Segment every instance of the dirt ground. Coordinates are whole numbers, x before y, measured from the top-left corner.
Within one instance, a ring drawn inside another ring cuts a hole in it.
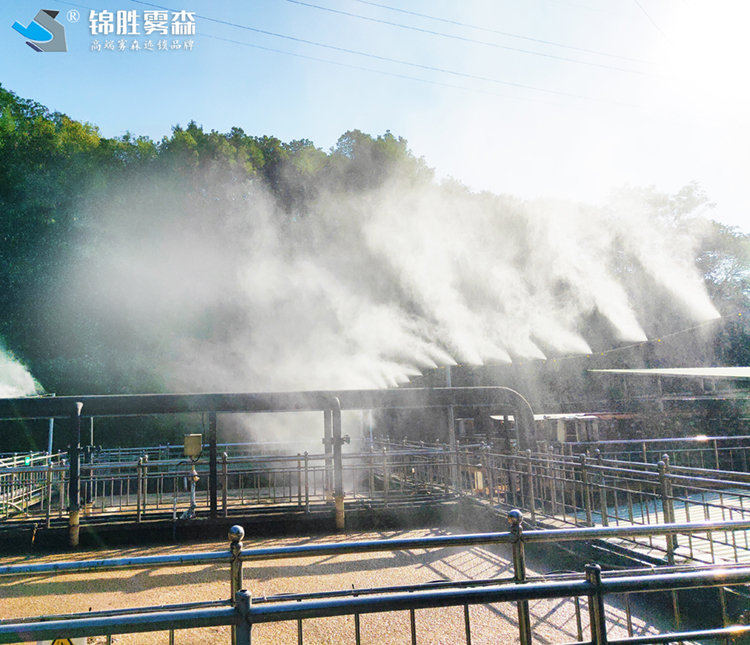
[[[228,564],[207,565],[135,569],[92,573],[35,575],[27,577],[0,577],[0,615],[3,619],[226,599],[230,593],[230,573]],[[282,593],[298,593],[420,583],[442,580],[463,580],[496,577],[506,578],[513,574],[509,547],[475,548],[408,551],[253,562],[244,564],[244,585],[255,598]],[[553,600],[530,602],[534,643],[541,645],[578,641],[578,625],[573,600]],[[516,605],[506,604],[470,607],[471,643],[475,645],[518,642]],[[416,611],[417,642],[421,645],[466,643],[464,607]],[[2,564],[226,550],[227,541],[60,554],[0,558]],[[361,640],[362,644],[399,645],[411,642],[409,612],[361,616]],[[308,644],[336,644],[355,643],[354,617],[306,620],[303,624],[303,641]],[[363,533],[311,538],[244,540],[245,549],[270,546],[447,534],[446,529],[375,533]],[[254,645],[297,644],[297,623],[254,625],[252,639]],[[176,645],[208,645],[230,643],[229,627],[176,631]],[[627,636],[626,614],[621,605],[609,604],[606,611],[610,638]],[[141,634],[112,635],[112,642],[121,645],[140,643],[170,643],[167,631]],[[640,617],[634,608],[633,627],[635,636],[655,632],[657,619]],[[581,600],[583,639],[590,640],[586,602]],[[533,560],[529,559],[529,576],[539,572]],[[88,638],[88,643],[106,643],[105,637]]]

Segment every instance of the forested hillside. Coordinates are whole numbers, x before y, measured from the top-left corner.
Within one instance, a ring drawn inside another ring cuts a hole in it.
[[[668,359],[673,364],[749,364],[750,344],[742,313],[748,305],[749,236],[710,220],[710,201],[695,182],[670,196],[649,188],[624,189],[600,206],[479,193],[451,180],[438,181],[425,161],[411,153],[404,139],[387,132],[379,137],[348,130],[328,152],[303,139],[285,143],[271,136],[254,136],[237,127],[223,134],[189,122],[158,142],[131,133],[116,139],[102,137],[94,125],[79,122],[0,88],[0,335],[8,353],[25,366],[45,391],[60,394],[177,391],[230,391],[392,386],[440,365],[517,362],[601,351],[707,323],[707,333]],[[5,381],[15,374],[6,361]]]

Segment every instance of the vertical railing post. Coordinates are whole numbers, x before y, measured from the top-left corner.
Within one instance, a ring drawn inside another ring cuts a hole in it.
[[[608,512],[607,495],[605,485],[605,478],[603,466],[603,457],[601,451],[597,447],[596,451],[597,463],[600,469],[598,481],[598,486],[599,502],[602,526],[608,526]]]
[[[333,500],[332,491],[332,478],[331,474],[333,441],[332,436],[332,410],[324,410],[324,436],[323,440],[325,457],[324,474],[324,489],[325,501],[329,502]]]
[[[450,466],[450,485],[456,493],[461,494],[461,480],[459,450],[459,444],[456,436],[455,427],[454,410],[453,406],[447,406],[447,416],[449,447],[451,457]]]
[[[590,564],[585,567],[586,581],[593,586],[589,599],[590,624],[592,645],[607,645],[607,638],[605,609],[603,595],[601,586],[601,567],[596,564]]]
[[[533,524],[536,520],[535,515],[534,485],[534,481],[532,468],[531,451],[532,450],[528,449],[525,452],[525,482],[526,502],[526,506],[531,513],[531,520]]]
[[[302,470],[302,457],[301,453],[297,453],[297,501],[298,507],[302,507],[302,479],[303,475]]]
[[[51,457],[53,453],[53,448],[54,426],[54,417],[49,418],[48,435],[48,439],[47,454],[51,463]]]
[[[48,461],[46,472],[46,489],[45,493],[46,499],[46,520],[45,525],[48,530],[51,526],[52,491],[53,473],[53,465],[50,458]]]
[[[669,470],[669,460],[668,455],[663,455],[662,461],[658,462],[659,479],[664,523],[674,523],[674,510],[672,497],[670,493]],[[668,564],[675,565],[675,550],[677,542],[675,534],[667,534],[666,538],[667,556]]]
[[[368,477],[369,495],[370,501],[374,501],[375,496],[374,493],[375,489],[374,466],[374,457],[373,459],[374,447],[372,440],[369,445],[369,455],[368,460],[369,468]]]
[[[514,572],[514,578],[517,583],[523,583],[526,579],[525,553],[523,539],[523,516],[520,510],[511,510],[508,514],[508,519],[511,525],[512,543],[512,549]],[[520,645],[531,645],[532,641],[532,636],[529,606],[528,601],[517,601]]]
[[[670,475],[670,463],[668,455],[664,455],[665,459],[665,474],[668,504],[670,515],[670,522],[676,523],[675,506],[675,498],[673,488],[673,479]],[[673,545],[673,549],[676,550],[678,546],[678,538],[677,534],[672,534],[671,537]]]
[[[581,476],[582,490],[582,500],[584,505],[586,517],[586,525],[590,527],[593,526],[591,492],[589,487],[588,474],[587,458],[585,453],[581,453],[580,456]]]
[[[217,492],[218,488],[217,441],[217,416],[215,412],[210,412],[208,416],[209,426],[209,482],[208,480],[209,493],[210,518],[215,520],[218,516],[218,496]]]
[[[228,454],[225,452],[222,453],[222,496],[223,516],[228,518],[228,483],[229,485],[228,476]]]
[[[69,457],[70,461],[69,470],[69,490],[68,494],[69,502],[69,543],[71,547],[79,546],[80,526],[80,449],[81,427],[81,413],[83,404],[77,401],[71,415],[72,424]]]
[[[239,613],[240,619],[233,632],[234,639],[232,645],[251,645],[251,630],[252,626],[249,619],[250,610],[252,603],[252,597],[246,590],[242,589],[237,592],[234,598],[235,607]]]
[[[384,446],[382,450],[383,454],[383,481],[384,501],[384,505],[387,509],[389,498],[390,475],[388,459],[387,452],[387,448]]]
[[[550,493],[551,511],[553,516],[557,516],[557,501],[558,479],[556,471],[557,467],[555,460],[554,446],[550,445],[548,449],[548,454],[547,461],[548,467],[547,471]],[[563,516],[564,514],[564,481],[563,483]]]
[[[464,609],[465,639],[466,645],[472,645],[471,634],[470,609],[468,604],[464,604]],[[414,644],[416,645],[416,640]]]
[[[309,482],[309,455],[308,451],[304,451],[304,470],[305,508],[305,512],[308,513],[310,512],[310,505]]]
[[[355,638],[355,645],[361,645],[361,633],[360,616],[359,612],[354,614]],[[352,583],[353,597],[357,597],[358,595],[354,590],[354,586]],[[372,450],[374,445],[370,441],[370,450]]]
[[[511,447],[510,457],[506,456],[507,484],[508,493],[506,501],[512,505],[517,505],[517,489],[515,470],[515,466],[518,462],[517,455],[517,444],[513,444]]]
[[[483,448],[483,460],[487,475],[488,496],[490,504],[494,504],[494,478],[491,467],[490,446],[486,444]]]
[[[231,592],[230,599],[234,604],[237,593],[244,587],[243,578],[243,572],[242,553],[243,545],[242,541],[245,535],[244,528],[239,525],[234,525],[229,529],[228,536],[230,540],[231,564]]]
[[[143,492],[143,480],[144,458],[140,457],[137,464],[137,513],[137,518],[136,516],[137,523],[140,523],[142,518],[143,504],[142,500]]]
[[[453,480],[453,486],[458,496],[463,495],[463,472],[461,466],[461,457],[460,442],[456,441],[456,450],[453,451],[458,477]],[[470,476],[467,462],[467,476]]]
[[[58,489],[59,506],[58,507],[58,518],[62,518],[63,510],[66,505],[66,500],[65,471],[61,470],[57,485]],[[61,465],[65,465],[64,459],[61,463]]]
[[[334,481],[335,526],[337,530],[343,530],[345,526],[344,492],[343,483],[343,470],[342,447],[344,440],[342,436],[341,407],[340,401],[337,397],[333,397],[332,402],[332,429],[333,451]]]
[[[730,625],[730,622],[728,617],[726,596],[725,587],[719,587],[719,596],[721,608],[722,616],[722,627],[726,627]],[[726,642],[728,645],[731,643],[731,639],[727,637]]]
[[[143,455],[143,471],[142,475],[143,479],[143,494],[142,511],[145,515],[148,505],[149,477],[149,464],[148,466],[149,459],[147,453]]]

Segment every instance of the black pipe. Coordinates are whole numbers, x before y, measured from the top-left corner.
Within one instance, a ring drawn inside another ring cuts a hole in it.
[[[518,432],[519,449],[536,448],[533,413],[525,398],[516,391],[503,387],[465,387],[461,388],[414,388],[266,393],[204,394],[159,394],[64,397],[31,397],[11,399],[0,399],[0,419],[23,419],[65,417],[69,416],[70,405],[82,401],[87,417],[106,416],[133,416],[157,414],[219,412],[253,413],[258,412],[321,411],[330,409],[331,396],[340,399],[342,410],[357,410],[465,406],[491,406],[513,414]]]

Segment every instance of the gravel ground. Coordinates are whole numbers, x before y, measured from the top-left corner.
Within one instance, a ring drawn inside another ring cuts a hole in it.
[[[512,575],[509,547],[424,550],[246,563],[244,567],[244,585],[256,598],[281,593],[298,593],[420,583],[442,580],[463,580]],[[198,566],[57,575],[38,575],[25,578],[0,578],[0,617],[10,618],[225,599],[229,596],[229,565],[204,565]],[[574,603],[570,599],[530,602],[534,643],[541,645],[574,641],[579,638]],[[471,643],[475,645],[518,642],[516,604],[470,607]],[[421,645],[466,643],[463,607],[416,611],[417,642]],[[228,547],[226,542],[79,552],[75,554],[1,558],[0,564],[53,561],[221,550]],[[406,644],[411,642],[409,612],[361,616],[361,643],[368,645]],[[304,644],[334,644],[355,643],[354,617],[312,619],[303,623]],[[445,534],[449,532],[443,529],[338,535],[319,538],[295,538],[259,540],[244,539],[245,549],[252,547]],[[279,623],[254,626],[253,645],[297,644],[297,623]],[[175,644],[181,645],[230,643],[229,627],[176,631]],[[607,617],[611,638],[627,636],[625,610],[615,605],[607,605]],[[147,634],[113,635],[112,642],[120,644],[169,643],[166,631]],[[635,635],[654,632],[657,619],[633,618]],[[584,640],[590,639],[585,599],[581,613]],[[534,562],[530,561],[529,576],[540,570]],[[104,637],[90,638],[88,643],[105,643]]]

